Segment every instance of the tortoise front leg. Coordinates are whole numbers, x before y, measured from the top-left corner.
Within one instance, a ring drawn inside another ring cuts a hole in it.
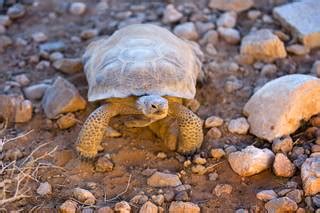
[[[101,142],[105,133],[106,129],[108,126],[110,119],[115,116],[121,114],[136,114],[140,112],[126,105],[113,103],[109,103],[99,107],[93,112],[90,115],[85,122],[79,134],[76,144],[76,149],[80,155],[82,157],[90,159],[95,157],[98,152],[102,150]]]
[[[203,132],[202,125],[203,127],[203,122],[198,116],[181,104],[175,102],[171,102],[170,104],[169,102],[169,114],[170,114],[177,119],[179,128],[179,138],[177,151],[182,154],[190,154],[195,152],[202,145],[203,139]]]

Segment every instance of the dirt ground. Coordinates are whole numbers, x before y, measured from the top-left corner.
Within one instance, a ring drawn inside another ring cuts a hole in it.
[[[185,170],[186,174],[181,177],[182,183],[191,185],[189,196],[190,201],[199,205],[202,212],[233,212],[240,208],[250,209],[251,212],[264,212],[264,204],[256,198],[256,193],[263,189],[281,189],[289,179],[283,178],[276,177],[270,170],[248,178],[242,178],[233,172],[225,157],[213,170],[218,173],[217,181],[210,181],[207,174],[203,175],[193,174],[189,168],[184,168],[182,159],[177,153],[166,150],[159,140],[146,129],[126,129],[121,122],[121,118],[113,121],[114,127],[124,135],[119,138],[105,138],[103,142],[104,151],[100,155],[109,153],[115,166],[113,171],[105,173],[95,172],[93,164],[80,161],[74,149],[74,144],[81,127],[81,123],[100,104],[96,103],[89,103],[87,109],[74,113],[79,121],[76,126],[66,130],[60,130],[54,125],[55,121],[48,120],[42,110],[40,102],[32,101],[34,108],[32,121],[22,124],[10,124],[6,131],[1,137],[12,138],[22,133],[33,130],[30,134],[9,143],[4,148],[4,152],[17,146],[26,157],[36,148],[43,144],[47,144],[37,151],[36,157],[57,147],[53,155],[42,160],[56,166],[47,168],[40,168],[36,176],[38,181],[43,182],[47,181],[52,185],[53,193],[44,197],[37,195],[36,190],[39,183],[31,180],[28,185],[31,189],[28,193],[29,197],[2,206],[0,212],[13,211],[27,212],[31,210],[35,212],[54,212],[65,201],[72,197],[72,190],[77,187],[89,189],[95,195],[97,202],[94,209],[104,206],[109,206],[113,207],[116,202],[123,200],[128,201],[138,193],[143,192],[150,197],[159,193],[159,189],[148,186],[143,171],[148,168],[175,173]],[[83,73],[67,75],[57,71],[51,66],[43,70],[35,69],[36,64],[29,63],[30,56],[39,55],[37,44],[31,41],[31,34],[39,31],[43,32],[49,37],[49,41],[64,41],[67,47],[64,53],[65,58],[81,57],[85,48],[90,41],[72,42],[70,38],[75,35],[79,37],[82,30],[94,27],[102,28],[99,35],[111,35],[120,21],[115,15],[130,8],[130,3],[123,1],[111,1],[110,7],[106,13],[98,14],[96,10],[97,1],[81,0],[86,3],[88,9],[84,16],[74,16],[63,9],[70,1],[54,0],[36,1],[38,6],[27,6],[27,14],[22,18],[15,21],[5,33],[13,39],[23,38],[28,41],[28,45],[21,47],[10,47],[0,54],[0,93],[5,93],[5,85],[15,76],[22,73],[26,74],[33,84],[49,79],[54,79],[58,76],[62,76],[74,84],[79,90],[83,97],[87,97],[87,83]],[[196,99],[202,104],[197,113],[203,120],[212,115],[220,116],[225,121],[242,116],[242,108],[252,94],[255,88],[274,78],[290,73],[309,73],[313,62],[320,59],[320,51],[314,50],[306,56],[294,56],[290,55],[285,59],[274,61],[279,70],[272,76],[263,77],[253,65],[240,65],[240,69],[234,70],[230,68],[230,64],[236,62],[239,54],[239,45],[230,45],[221,39],[215,47],[218,53],[212,57],[206,53],[204,45],[205,59],[203,67],[206,74],[205,81],[198,83]],[[226,145],[233,145],[240,149],[252,143],[259,147],[270,147],[270,144],[263,143],[253,136],[249,135],[242,136],[229,133],[225,124],[220,129],[224,135],[219,139],[212,139],[206,137],[200,152],[208,161],[207,166],[218,163],[209,157],[211,148],[222,148]],[[236,27],[242,36],[247,34],[252,26],[258,24],[246,18],[246,11],[239,14]],[[262,1],[255,0],[255,8],[266,14],[271,14],[272,7],[289,1],[266,0]],[[145,13],[153,13],[158,14],[160,9],[165,7],[166,3],[159,1],[132,1],[133,3],[150,5]],[[233,188],[232,194],[218,197],[211,192],[217,184],[230,184]],[[225,82],[233,76],[240,80],[243,84],[241,89],[228,93],[225,89]],[[275,22],[271,24],[261,22],[258,28],[265,28],[284,30]],[[209,5],[207,1],[201,0],[194,3],[199,11],[204,10]],[[125,191],[130,175],[131,179],[127,189],[119,198],[105,202]],[[168,156],[164,159],[156,158],[159,152],[165,152]],[[22,94],[20,88],[15,88],[6,92]],[[299,173],[290,179],[300,183]],[[56,12],[56,19],[48,18],[52,12]],[[175,6],[181,5],[187,1],[175,1]],[[165,202],[163,208],[167,210],[171,202]],[[134,212],[138,211],[140,206],[131,206]],[[87,186],[93,183],[97,185],[92,189]],[[82,209],[88,206],[79,204]],[[212,66],[212,62],[216,62],[217,66]],[[303,201],[299,206],[306,206]],[[287,43],[292,42],[292,37]],[[164,192],[169,189],[163,188]]]

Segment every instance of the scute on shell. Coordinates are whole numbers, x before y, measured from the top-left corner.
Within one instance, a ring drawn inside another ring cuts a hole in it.
[[[132,95],[137,96],[148,94],[179,97],[189,99],[194,98],[196,90],[196,81],[201,69],[201,65],[193,46],[187,42],[178,38],[166,29],[150,24],[138,24],[125,27],[115,32],[112,36],[92,42],[88,47],[83,57],[85,65],[84,68],[89,85],[88,100],[93,101],[116,97],[121,98],[127,97]]]

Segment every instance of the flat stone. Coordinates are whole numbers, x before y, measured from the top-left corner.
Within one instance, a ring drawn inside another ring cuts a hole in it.
[[[252,57],[257,60],[271,61],[280,58],[285,58],[287,55],[284,45],[284,43],[275,35],[268,29],[263,29],[256,31],[252,32],[247,35],[242,39],[241,44],[240,51],[241,55],[248,55]]]
[[[48,39],[47,35],[42,32],[36,32],[32,34],[32,38],[35,42],[39,43],[47,41]]]
[[[283,197],[279,198],[273,199],[265,204],[265,208],[266,208],[268,212],[275,212],[273,213],[282,212],[295,212],[298,208],[297,204],[294,201],[287,197]]]
[[[42,105],[45,113],[48,118],[54,118],[58,115],[62,113],[74,112],[80,110],[85,109],[86,105],[86,101],[81,97],[78,91],[73,84],[72,84],[63,78],[59,77],[55,80],[54,84],[47,89],[42,100]]]
[[[269,201],[278,197],[274,190],[265,190],[258,192],[256,195],[257,199],[258,199],[265,202]]]
[[[258,137],[271,141],[285,135],[289,135],[297,130],[300,126],[300,120],[309,120],[310,117],[320,112],[320,79],[308,75],[296,74],[292,75],[288,75],[278,78],[267,83],[254,94],[249,100],[244,107],[244,114],[248,117],[248,121],[250,125],[250,132]]]
[[[86,40],[91,39],[95,37],[99,34],[99,30],[97,29],[85,29],[87,30],[83,30],[80,35],[81,39]]]
[[[229,154],[228,159],[228,161],[231,167],[238,175],[243,176],[251,176],[259,173],[271,167],[274,159],[274,155],[272,151],[268,149],[260,149],[253,146],[249,146],[239,151],[233,152]]]
[[[195,26],[194,23],[190,22],[185,22],[187,23],[180,24],[175,27],[173,31],[178,37],[189,40],[193,40],[193,41],[197,40],[199,36]]]
[[[275,159],[273,165],[273,170],[276,176],[285,177],[292,177],[296,171],[295,166],[288,158],[285,154],[281,153],[277,153],[275,157]]]
[[[12,23],[12,21],[11,21],[9,16],[5,15],[0,15],[0,25],[7,27],[9,27]]]
[[[169,209],[169,213],[200,213],[200,207],[196,204],[190,202],[186,202],[179,201],[175,202],[172,202],[170,205]]]
[[[40,51],[49,52],[60,51],[64,51],[65,47],[65,46],[64,42],[60,41],[56,41],[52,42],[48,42],[44,43],[39,46]]]
[[[158,213],[158,207],[150,201],[148,201],[140,208],[139,213]]]
[[[226,11],[231,11],[240,12],[246,10],[250,8],[254,5],[254,1],[252,0],[210,0],[209,4],[208,6],[212,9],[216,9]]]
[[[245,134],[247,133],[249,129],[249,125],[246,119],[247,118],[241,117],[239,117],[241,118],[233,119],[229,122],[228,127],[229,132],[239,134]]]
[[[69,74],[73,74],[79,72],[81,72],[83,68],[83,66],[82,62],[80,58],[65,58],[57,60],[53,63],[53,67],[58,70],[64,73]]]
[[[306,1],[302,1],[291,3],[285,5],[279,6],[273,9],[273,14],[275,18],[279,20],[282,25],[291,31],[294,35],[298,36],[304,45],[310,48],[320,47],[320,12],[319,14],[320,9],[320,5],[318,0],[308,0]]]
[[[320,157],[319,155],[317,156],[306,159],[301,168],[301,176],[303,184],[304,191],[306,196],[314,195],[320,192]]]
[[[169,174],[160,172],[155,172],[149,179],[148,177],[147,183],[149,186],[156,187],[173,187],[178,186],[182,184],[178,176],[173,174]]]
[[[24,95],[29,99],[34,100],[41,99],[43,96],[46,90],[46,89],[50,87],[50,85],[42,83],[34,85],[24,88]]]

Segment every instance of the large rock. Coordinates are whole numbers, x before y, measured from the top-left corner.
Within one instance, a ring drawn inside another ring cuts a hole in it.
[[[272,163],[274,159],[274,155],[273,152],[268,149],[260,149],[253,146],[249,146],[244,149],[240,151],[234,152],[229,154],[228,159],[230,165],[233,170],[234,171],[241,176],[251,176],[259,173],[271,167]]]
[[[179,201],[175,202],[172,202],[170,205],[169,209],[169,213],[200,213],[200,209],[198,205],[190,202],[186,202]]]
[[[275,59],[281,58],[285,58],[287,55],[284,44],[281,40],[268,29],[263,29],[256,31],[252,32],[244,37],[241,42],[241,46],[240,49],[241,55],[244,55],[252,57],[254,59],[267,61],[271,61]]]
[[[73,84],[62,78],[58,77],[55,81],[53,85],[47,89],[42,100],[42,105],[45,113],[48,118],[54,118],[58,115],[62,113],[74,112],[80,110],[84,109],[86,106],[86,102],[80,95],[78,91]]]
[[[319,0],[309,0],[305,1],[302,1],[291,3],[281,6],[274,8],[273,13],[274,17],[279,20],[282,25],[290,30],[297,36],[298,36],[305,46],[312,48],[320,46],[320,15],[319,10],[320,12],[320,7]]]
[[[301,176],[303,184],[304,191],[306,196],[314,195],[320,192],[320,155],[318,154],[308,159],[302,164],[301,171]]]
[[[265,208],[266,208],[268,212],[273,213],[291,212],[295,212],[298,208],[298,206],[294,201],[287,197],[280,197],[282,198],[277,198],[270,201],[265,204]]]
[[[211,0],[208,6],[213,9],[216,9],[226,11],[233,11],[240,12],[248,9],[254,5],[254,1],[252,0]]]
[[[244,107],[244,114],[248,116],[248,121],[250,125],[250,132],[258,137],[271,141],[276,138],[293,133],[300,125],[300,120],[308,120],[311,116],[320,113],[320,79],[308,75],[296,74],[292,75],[287,75],[271,81],[266,84],[251,97]]]
[[[149,186],[156,187],[173,187],[178,186],[182,184],[178,176],[173,174],[164,173],[160,172],[156,172],[149,178],[148,178],[147,182]]]

